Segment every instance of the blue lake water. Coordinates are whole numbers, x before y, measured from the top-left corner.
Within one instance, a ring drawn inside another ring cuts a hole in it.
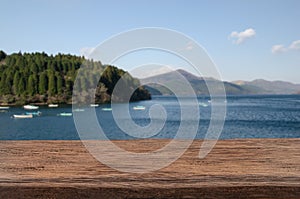
[[[269,95],[267,96],[227,96],[227,110],[225,124],[220,139],[253,138],[300,138],[300,95],[273,96]],[[58,108],[51,108],[40,106],[39,110],[43,115],[28,119],[16,119],[12,118],[12,114],[22,114],[26,112],[22,107],[11,107],[8,112],[0,112],[0,140],[75,140],[79,139],[74,122],[73,117],[66,117],[58,116],[59,113],[65,112],[70,113],[73,107],[65,105]],[[129,106],[130,113],[132,118],[135,123],[141,126],[146,126],[150,123],[149,112],[149,108],[155,104],[159,104],[164,107],[167,117],[163,128],[155,135],[151,138],[173,138],[177,131],[181,122],[181,110],[177,98],[173,97],[164,97],[154,96],[152,100],[132,103]],[[134,139],[134,137],[128,135],[122,131],[114,121],[111,111],[105,111],[101,108],[106,108],[110,106],[106,104],[95,108],[99,123],[106,135],[110,139]],[[199,97],[200,120],[196,137],[198,139],[204,138],[210,121],[211,107],[207,97]],[[133,110],[133,106],[145,106],[145,110]],[[131,118],[123,118],[125,122]],[[119,104],[121,107],[126,105]],[[158,117],[153,119],[159,120]]]

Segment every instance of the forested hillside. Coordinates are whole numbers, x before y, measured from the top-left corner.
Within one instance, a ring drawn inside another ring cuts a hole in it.
[[[80,67],[83,63],[97,69],[99,73],[103,73],[99,82],[98,83],[97,91],[95,97],[96,103],[104,103],[110,101],[113,88],[121,76],[125,74],[125,71],[112,66],[102,66],[101,62],[87,60],[83,57],[75,56],[67,54],[48,55],[45,53],[16,53],[9,55],[2,51],[0,51],[0,104],[14,104],[37,103],[71,103],[72,99],[72,92],[76,76]],[[139,87],[134,93],[131,99],[133,101],[150,99],[151,97],[148,91],[142,87]],[[97,81],[96,77],[100,74],[94,74],[78,80],[78,88],[83,91],[88,86],[90,82]],[[127,81],[131,87],[138,87],[140,84],[139,80],[133,78],[129,75],[126,75]]]

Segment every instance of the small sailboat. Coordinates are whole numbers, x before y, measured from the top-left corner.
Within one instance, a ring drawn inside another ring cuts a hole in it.
[[[141,105],[137,106],[135,106],[134,105],[133,110],[145,110],[146,109],[145,106],[139,106]]]
[[[59,113],[58,116],[72,116],[72,113],[71,113],[61,112],[63,113]]]
[[[58,106],[58,104],[49,104],[48,107],[51,108],[57,108]]]
[[[30,105],[24,105],[23,108],[29,110],[35,110],[39,108],[38,106]]]
[[[21,115],[17,115],[15,114],[14,113],[13,118],[19,119],[32,118],[33,118],[33,115],[32,114],[28,115],[23,115],[25,114]]]
[[[7,110],[11,107],[6,106],[0,106],[0,110]]]

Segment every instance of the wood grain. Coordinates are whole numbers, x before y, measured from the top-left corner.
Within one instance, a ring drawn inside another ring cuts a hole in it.
[[[242,140],[220,140],[208,156],[203,159],[197,158],[202,141],[198,140],[194,142],[181,158],[167,167],[155,172],[143,174],[122,173],[106,166],[96,160],[89,154],[80,141],[0,141],[0,198],[96,198],[164,198],[168,197],[183,198],[300,198],[300,139],[246,139]],[[133,140],[131,141],[113,141],[116,145],[127,150],[135,152],[144,152],[156,150],[167,144],[170,140]],[[107,141],[92,141],[100,144]],[[110,151],[103,151],[104,154]]]

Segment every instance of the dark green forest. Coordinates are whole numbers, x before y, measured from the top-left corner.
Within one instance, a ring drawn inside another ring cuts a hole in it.
[[[0,50],[0,104],[16,104],[20,105],[28,103],[38,103],[42,104],[51,103],[72,103],[72,94],[74,83],[80,67],[83,65],[90,67],[92,72],[85,72],[76,82],[76,88],[80,91],[82,100],[95,100],[96,103],[105,103],[110,102],[114,87],[120,78],[125,74],[126,83],[129,88],[137,88],[131,97],[131,101],[146,100],[151,98],[150,94],[144,87],[140,86],[139,80],[134,78],[124,71],[113,66],[102,65],[99,61],[88,60],[83,57],[66,54],[48,55],[44,52],[28,53],[15,53],[8,55],[4,52]],[[89,96],[88,89],[95,85],[96,91],[94,96]],[[98,78],[100,73],[101,77],[98,82]]]

